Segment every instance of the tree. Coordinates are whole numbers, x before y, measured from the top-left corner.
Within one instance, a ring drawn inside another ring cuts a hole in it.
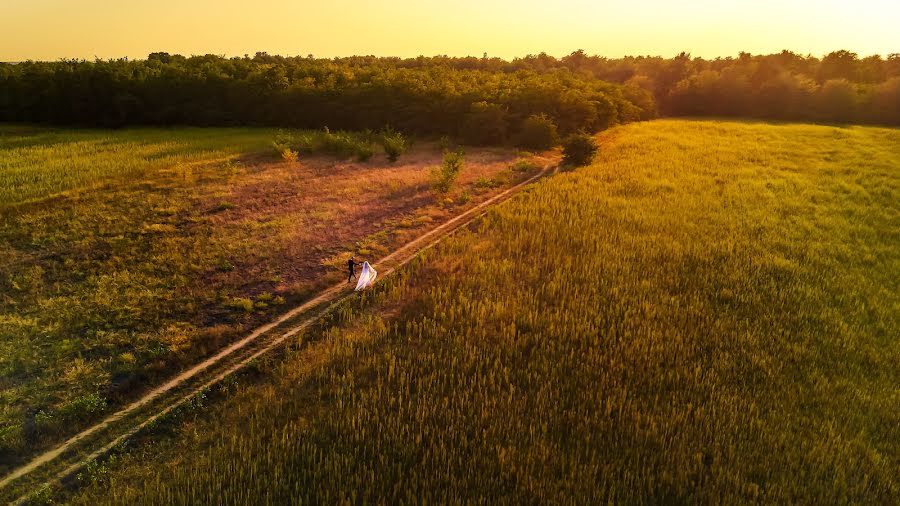
[[[381,135],[382,146],[388,159],[391,163],[395,162],[406,150],[407,141],[405,136],[401,133],[397,132],[390,128],[386,128]]]
[[[892,117],[892,85],[881,86],[900,73],[900,55],[859,57],[848,51],[837,51],[820,59],[784,51],[773,55],[752,55],[706,60],[683,53],[674,58],[650,57],[604,58],[579,52],[560,59],[544,54],[508,61],[493,58],[418,57],[409,59],[365,57],[321,59],[260,54],[236,58],[206,55],[188,57],[160,52],[150,54],[146,60],[28,62],[0,65],[0,121],[43,122],[91,126],[164,125],[259,125],[317,129],[327,126],[344,130],[374,130],[390,124],[405,132],[431,136],[454,135],[474,144],[497,144],[522,131],[529,117],[544,114],[564,135],[582,130],[593,132],[621,122],[655,117],[658,111],[671,115],[729,115],[800,120],[871,121],[882,123]],[[818,85],[844,79],[843,84]]]
[[[818,95],[819,111],[820,118],[827,121],[838,122],[851,122],[855,120],[857,116],[858,96],[856,88],[853,84],[846,79],[832,79],[824,83],[820,90]]]
[[[545,150],[555,146],[558,140],[557,126],[547,115],[543,114],[529,116],[523,123],[517,139],[517,145],[527,148],[537,150]]]
[[[445,151],[443,160],[441,166],[433,168],[431,172],[432,182],[432,186],[436,193],[441,194],[445,194],[449,192],[453,184],[464,166],[464,152],[460,150]]]
[[[483,101],[472,104],[468,113],[465,118],[460,134],[467,143],[475,145],[499,144],[505,141],[507,134],[507,112],[503,106]]]
[[[889,79],[874,88],[870,96],[868,106],[868,112],[869,120],[881,124],[896,125],[900,125],[900,76]]]
[[[854,81],[858,79],[857,70],[858,54],[845,50],[839,50],[826,55],[822,60],[819,72],[819,78],[820,82],[837,79],[844,79],[850,81]]]
[[[813,100],[817,92],[818,87],[812,80],[785,71],[760,85],[755,98],[755,110],[761,117],[775,119],[810,119]]]

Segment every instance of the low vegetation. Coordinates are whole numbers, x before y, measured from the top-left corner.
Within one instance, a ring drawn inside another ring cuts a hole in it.
[[[463,168],[464,164],[464,152],[460,149],[445,152],[441,165],[431,169],[432,187],[437,194],[447,194],[451,189],[453,185]]]
[[[570,135],[563,144],[563,164],[574,167],[584,166],[590,164],[598,150],[598,146],[594,137],[584,133]]]
[[[48,128],[0,126],[0,309],[0,472],[91,422],[178,369],[222,347],[238,335],[341,277],[341,264],[326,265],[323,260],[352,250],[375,257],[455,214],[468,200],[437,201],[429,190],[428,167],[441,161],[439,150],[426,143],[411,153],[405,164],[336,162],[326,156],[287,165],[267,152],[290,137],[315,150],[347,145],[357,159],[359,143],[377,146],[366,134],[296,131],[278,133],[268,129],[143,129],[62,131]],[[514,182],[526,175],[510,168],[518,156],[510,150],[476,151],[456,187],[464,194],[478,178],[505,175],[503,181]],[[291,159],[297,149],[285,145],[279,155]]]
[[[278,130],[271,147],[287,161],[296,161],[299,153],[310,154],[326,154],[342,159],[354,159],[361,162],[369,161],[376,152],[376,146],[381,146],[388,160],[392,163],[397,161],[407,148],[407,138],[403,134],[388,128],[377,134],[371,131],[359,133],[349,132],[332,132],[327,128],[319,131],[292,131]]]
[[[107,182],[119,181],[125,178],[139,179],[163,170],[178,171],[188,179],[194,165],[212,160],[227,161],[242,153],[262,150],[273,132],[265,129],[180,129],[177,136],[167,129],[138,129],[115,132],[99,130],[61,130],[22,126],[0,125],[0,207],[42,198],[71,190],[95,188]]]
[[[393,129],[387,129],[381,133],[381,143],[388,160],[393,163],[397,161],[402,154],[407,150],[407,139],[402,133],[394,131]]]
[[[601,138],[604,148],[590,167],[559,174],[490,213],[480,226],[453,237],[371,293],[343,304],[324,327],[294,345],[283,362],[273,361],[215,403],[178,419],[172,435],[121,453],[106,469],[81,476],[88,486],[70,499],[74,504],[434,502],[590,503],[897,503],[900,448],[898,306],[900,180],[897,130],[693,121],[658,121],[627,126]]]
[[[287,159],[292,152],[295,161],[298,153],[311,154],[327,154],[342,159],[353,159],[363,162],[367,161],[375,154],[375,148],[370,135],[342,131],[332,132],[326,128],[319,131],[278,131],[272,144],[275,150]]]

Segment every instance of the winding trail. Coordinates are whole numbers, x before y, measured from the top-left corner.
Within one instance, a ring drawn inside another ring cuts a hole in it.
[[[254,360],[276,348],[314,323],[336,303],[354,292],[343,282],[319,292],[317,296],[290,310],[271,322],[259,327],[246,336],[170,379],[96,424],[71,437],[56,447],[37,456],[0,479],[1,498],[10,492],[12,497],[23,494],[12,503],[17,504],[26,501],[33,490],[46,483],[57,483],[73,475],[86,465],[171,412],[200,393],[246,366]],[[549,173],[556,172],[557,167],[551,164],[546,166],[537,174],[495,195],[418,237],[377,261],[380,276],[387,276],[458,230],[486,214],[490,208],[508,199],[521,190]],[[18,487],[10,487],[16,482],[22,480],[40,469],[42,476]],[[56,464],[59,469],[41,469]],[[8,487],[25,489],[3,491]]]

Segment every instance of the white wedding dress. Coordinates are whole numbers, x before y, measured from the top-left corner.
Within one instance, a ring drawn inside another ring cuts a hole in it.
[[[377,275],[377,271],[367,262],[364,262],[362,270],[359,276],[355,291],[359,291],[372,286]]]

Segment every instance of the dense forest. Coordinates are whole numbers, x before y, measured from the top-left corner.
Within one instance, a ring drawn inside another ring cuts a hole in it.
[[[892,54],[886,59],[876,55],[860,59],[856,53],[840,50],[819,58],[798,55],[789,51],[768,55],[752,55],[742,52],[738,58],[706,60],[683,54],[671,59],[652,57],[634,57],[612,60],[577,52],[555,63],[575,72],[652,91],[661,113],[668,116],[730,116],[759,118],[763,119],[900,125],[900,54]],[[538,56],[529,59],[537,63],[545,58]]]
[[[777,54],[707,60],[682,54],[674,58],[649,57],[603,58],[578,51],[560,59],[543,54],[508,61],[496,58],[419,57],[410,59],[363,57],[320,59],[309,57],[283,57],[259,53],[252,57],[184,56],[153,52],[146,60],[27,62],[0,65],[0,121],[106,126],[191,124],[196,125],[270,125],[307,128],[376,129],[388,126],[408,132],[429,135],[459,135],[473,143],[488,144],[506,141],[515,136],[527,119],[537,116],[552,120],[563,134],[580,130],[597,131],[619,123],[658,116],[733,116],[769,119],[900,125],[900,55],[860,57],[848,51],[838,51],[821,58],[784,52]]]
[[[460,135],[473,144],[492,144],[507,141],[530,116],[547,115],[563,134],[580,130],[601,130],[616,123],[654,117],[652,93],[640,88],[610,83],[561,68],[547,71],[524,70],[511,72],[468,68],[435,59],[429,64],[372,58],[351,58],[335,60],[272,57],[261,53],[252,58],[190,57],[157,53],[144,60],[30,62],[0,65],[0,121],[41,122],[105,126],[190,124],[199,125],[272,125],[303,128],[378,129],[387,126],[411,133],[430,135]]]

